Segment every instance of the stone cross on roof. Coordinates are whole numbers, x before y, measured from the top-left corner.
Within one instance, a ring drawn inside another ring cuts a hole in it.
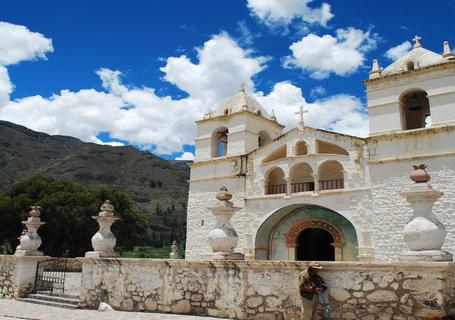
[[[308,112],[308,110],[304,110],[303,108],[305,107],[301,106],[300,105],[300,109],[297,113],[296,111],[295,114],[299,114],[300,116],[299,127],[302,128],[303,128],[304,125],[303,114]]]
[[[239,91],[244,92],[245,92],[245,83],[243,82],[241,82],[239,87]]]
[[[414,47],[415,48],[421,47],[422,46],[420,42],[420,41],[422,38],[420,36],[416,35],[412,40],[415,42]]]

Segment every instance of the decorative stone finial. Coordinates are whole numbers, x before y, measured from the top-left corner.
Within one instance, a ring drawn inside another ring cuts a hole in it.
[[[419,165],[413,165],[414,170],[411,172],[410,177],[415,183],[425,183],[429,181],[430,180],[430,176],[426,171],[427,165],[425,164],[421,164]]]
[[[369,74],[369,78],[372,79],[377,78],[381,76],[381,71],[378,60],[376,59],[374,59],[373,62],[372,69],[370,73]]]
[[[444,41],[443,50],[443,58],[447,59],[448,60],[453,60],[455,59],[455,55],[453,53],[451,49],[448,41]]]
[[[31,210],[29,212],[29,216],[26,221],[22,221],[22,223],[26,228],[23,229],[20,237],[19,238],[20,244],[16,247],[15,256],[40,256],[44,254],[40,251],[37,250],[41,245],[42,241],[37,231],[41,226],[45,224],[44,222],[41,222],[40,215],[40,206],[30,206]]]
[[[113,217],[114,215],[114,206],[112,205],[111,204],[110,200],[106,200],[101,206],[100,208],[101,212],[99,212],[99,216],[104,216]]]
[[[228,201],[232,199],[232,195],[224,185],[223,187],[221,187],[219,191],[218,191],[216,195],[216,199],[220,200],[221,201]]]
[[[212,212],[216,219],[216,223],[214,227],[210,232],[208,236],[209,245],[212,247],[213,255],[213,259],[243,259],[243,255],[235,252],[234,249],[237,245],[238,240],[238,236],[230,221],[231,218],[234,213],[242,208],[233,207],[233,203],[228,200],[232,199],[232,195],[224,185],[216,194],[216,199],[222,201],[221,206],[209,208]]]
[[[179,258],[177,250],[178,249],[177,242],[175,239],[172,243],[170,257],[172,259],[177,259]]]
[[[452,254],[441,249],[444,243],[446,232],[444,225],[438,219],[432,210],[434,203],[443,195],[440,191],[434,190],[427,182],[431,179],[425,170],[427,166],[426,164],[412,166],[416,169],[411,173],[411,179],[416,182],[410,186],[407,190],[399,193],[404,196],[410,205],[413,211],[412,219],[406,224],[403,230],[403,237],[409,249],[404,251],[400,254],[400,260],[413,261],[423,260],[426,261],[453,261]]]
[[[415,42],[413,47],[416,48],[422,47],[421,43],[420,42],[421,38],[422,39],[420,36],[416,35],[412,40]]]
[[[99,229],[97,233],[93,236],[91,240],[94,251],[87,252],[85,256],[91,258],[115,257],[118,254],[114,252],[114,248],[116,243],[116,237],[112,232],[110,228],[112,224],[116,222],[119,218],[114,216],[114,207],[108,199],[101,205],[99,215],[91,217],[97,221],[99,225]]]
[[[272,121],[276,121],[277,119],[275,115],[273,108],[272,110],[272,114],[271,119]]]
[[[32,217],[36,217],[36,218],[40,217],[40,211],[41,207],[39,206],[30,206],[31,210],[29,213],[29,216]]]
[[[241,82],[239,88],[239,90],[237,91],[245,93],[245,83],[243,82]]]

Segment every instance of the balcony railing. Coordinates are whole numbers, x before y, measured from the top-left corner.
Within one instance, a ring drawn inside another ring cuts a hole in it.
[[[332,180],[320,180],[319,183],[319,190],[324,190],[343,189],[344,187],[344,179],[336,179]]]
[[[285,193],[287,192],[287,188],[286,184],[281,184],[279,185],[272,185],[266,186],[266,194],[280,194]]]
[[[319,190],[321,191],[325,190],[342,189],[344,188],[344,179],[335,179],[331,180],[319,180]],[[291,193],[310,192],[315,190],[315,182],[306,182],[302,183],[291,183]],[[265,187],[266,194],[283,194],[287,193],[287,184],[281,184],[279,185],[269,185]]]
[[[306,192],[315,190],[315,186],[314,182],[306,182],[302,183],[292,183],[291,186],[292,193]]]

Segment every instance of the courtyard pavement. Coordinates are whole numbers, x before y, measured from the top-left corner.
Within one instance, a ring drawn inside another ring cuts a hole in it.
[[[72,310],[54,307],[21,302],[13,300],[0,299],[0,320],[62,320],[60,319],[69,320],[149,320],[218,320],[221,318],[191,316],[187,315],[178,315],[153,313],[135,312],[128,312],[110,311],[102,312],[94,310],[79,310],[81,309]]]

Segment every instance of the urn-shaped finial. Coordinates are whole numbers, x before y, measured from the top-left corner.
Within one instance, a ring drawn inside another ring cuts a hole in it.
[[[426,171],[427,165],[425,164],[421,164],[419,165],[413,165],[414,170],[411,172],[410,177],[415,183],[425,183],[429,181],[430,180],[430,176]]]
[[[106,216],[110,217],[114,216],[114,206],[112,205],[111,204],[110,200],[106,200],[101,206],[100,208],[101,212],[99,212],[99,216]]]
[[[220,200],[221,201],[230,201],[228,200],[232,199],[232,195],[224,185],[223,187],[221,187],[219,191],[218,191],[216,195],[216,199]]]
[[[30,209],[29,216],[32,217],[36,217],[36,218],[40,217],[40,211],[41,207],[39,206],[30,206],[31,210]]]

